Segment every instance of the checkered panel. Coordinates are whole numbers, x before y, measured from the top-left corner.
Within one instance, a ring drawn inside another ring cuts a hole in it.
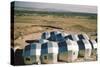
[[[85,34],[78,34],[79,40],[84,39],[89,40],[89,37]]]
[[[72,38],[74,41],[78,41],[79,39],[77,34],[71,34]]]
[[[83,39],[78,41],[77,40],[78,47],[79,45],[79,50],[81,50],[92,49],[97,48],[97,44],[95,40],[89,40]]]
[[[50,53],[57,54],[58,52],[58,44],[55,42],[48,42],[48,53]]]
[[[23,56],[31,56],[36,55],[40,55],[41,51],[40,53],[41,49],[41,45],[38,43],[29,43],[31,44],[27,45],[23,51]],[[38,52],[38,53],[37,54],[37,52]]]
[[[43,39],[39,39],[39,43],[42,44],[48,42],[50,40]]]
[[[48,32],[43,32],[41,36],[41,39],[48,39],[50,37],[50,33]]]
[[[85,45],[83,41],[81,40],[77,41],[77,43],[80,51],[81,50],[85,50]]]
[[[82,40],[85,46],[85,49],[92,49],[91,44],[89,41],[89,40],[84,39]]]
[[[40,39],[39,43],[32,43],[25,47],[24,51],[23,52],[23,56],[39,55],[45,54],[52,53],[58,54],[58,53],[67,51],[72,50],[72,51],[75,50],[75,51],[78,50],[76,51],[90,49],[97,48],[97,44],[95,40],[87,40],[90,39],[86,36],[85,38],[85,35],[80,34],[78,35],[74,34],[76,35],[72,34],[64,34],[66,33],[62,34],[61,32],[56,32],[52,31],[54,32],[47,33],[51,35],[49,36],[50,35],[46,36],[45,35],[47,34],[42,34],[46,37],[42,37],[45,39]]]
[[[66,40],[70,39],[76,41],[84,39],[89,40],[89,37],[85,34],[77,34],[79,35],[75,34],[67,34],[63,32],[55,31],[51,31],[53,32],[44,32],[41,37],[43,39],[48,39],[50,41],[57,41],[57,42]]]
[[[89,41],[91,44],[92,49],[97,49],[97,42],[94,40],[89,40]]]
[[[23,56],[30,56],[31,54],[30,55],[31,44],[30,44],[26,46],[25,47],[23,50]]]
[[[58,43],[59,53],[61,52],[65,52],[69,50],[68,49],[66,41],[63,41]]]
[[[63,38],[62,34],[57,34],[56,36],[56,40],[59,41],[57,42],[64,41],[64,36]]]
[[[41,54],[47,54],[48,52],[48,43],[43,43],[41,46]]]

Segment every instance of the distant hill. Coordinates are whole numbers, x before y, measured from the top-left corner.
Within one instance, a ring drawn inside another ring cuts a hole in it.
[[[21,10],[34,11],[41,11],[54,12],[74,12],[87,13],[97,13],[97,7],[96,6],[92,6],[91,4],[91,6],[87,5],[81,5],[67,4],[63,4],[51,3],[47,3],[33,2],[27,2],[15,1],[15,5],[14,6],[16,10]]]
[[[33,11],[40,11],[45,12],[43,11],[52,12],[73,12],[68,10],[63,10],[51,8],[35,8],[23,7],[17,7],[16,5],[15,10],[20,10]]]

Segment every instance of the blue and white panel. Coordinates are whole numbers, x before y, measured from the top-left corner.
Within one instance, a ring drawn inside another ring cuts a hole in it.
[[[91,44],[89,41],[89,40],[84,39],[82,40],[85,45],[85,49],[92,49]]]
[[[59,41],[57,42],[64,41],[64,36],[63,38],[62,34],[57,34],[56,36],[56,40]]]
[[[84,39],[90,40],[89,39],[89,37],[85,34],[80,34],[78,35],[79,39],[79,40]]]
[[[41,44],[39,43],[29,43],[31,44],[27,45],[23,51],[23,56],[30,56],[37,55],[41,55]]]
[[[81,40],[77,41],[77,43],[80,51],[81,50],[85,50],[85,45],[83,41],[84,40]]]
[[[79,47],[76,41],[71,40],[67,40],[66,42],[68,47],[68,50],[77,51],[79,51]]]
[[[72,41],[72,45],[73,51],[72,49],[73,54],[72,52],[73,57],[72,55],[72,61],[73,61],[78,58],[78,53],[79,49],[78,45],[76,41]]]
[[[85,45],[83,41],[84,40],[81,40],[77,41],[77,42],[79,49],[78,57],[79,56],[80,56],[84,57],[85,55]]]
[[[67,40],[69,39],[75,41],[76,41],[80,40],[79,39],[78,35],[74,34],[70,34],[64,37],[66,41]]]
[[[68,40],[66,41],[68,48],[68,61],[73,61],[78,58],[78,53],[79,49],[78,45],[76,41]]]
[[[41,43],[37,43],[36,46],[36,55],[40,56],[41,54]]]
[[[89,40],[83,39],[79,41],[77,41],[79,48],[80,52],[82,50],[84,50],[84,53],[81,54],[84,56],[84,58],[87,58],[91,56],[92,48],[90,43]],[[85,55],[83,55],[83,54],[84,54]]]
[[[83,35],[82,34],[78,34],[78,36],[80,40],[84,39]]]
[[[73,40],[72,36],[70,35],[64,37],[65,39],[66,40],[71,39],[69,40]]]
[[[56,36],[57,32],[56,31],[52,31],[51,33],[50,31],[50,37],[47,39],[51,41],[56,41]]]
[[[50,37],[50,33],[48,32],[43,32],[41,36],[41,39],[48,39]]]
[[[94,40],[89,40],[90,44],[91,42],[92,49],[97,49],[97,42]]]
[[[46,39],[39,39],[39,43],[43,44],[44,43],[48,42],[48,40]]]
[[[79,47],[76,41],[72,41],[72,47],[74,51],[79,51]]]
[[[84,58],[88,59],[91,55],[92,51],[92,48],[90,43],[89,40],[83,40],[83,41],[85,45],[85,54]]]
[[[35,55],[36,55],[36,48],[37,50],[36,45],[37,44],[33,43],[31,45],[30,52],[30,56]]]
[[[41,54],[47,54],[48,52],[48,43],[43,43],[41,46]]]
[[[73,50],[72,45],[72,40],[69,39],[67,40],[66,41],[68,49],[68,51],[72,51]]]
[[[97,55],[97,42],[94,40],[89,40],[91,44],[92,48],[92,55]]]
[[[54,31],[50,32],[50,37],[47,39],[51,41],[57,41],[55,42],[59,41],[57,42],[62,41],[64,40],[64,38],[61,33],[62,32],[57,31]]]
[[[25,51],[24,49],[23,52],[22,56],[32,56],[30,54],[30,50]]]
[[[66,42],[68,47],[69,52],[70,50],[75,51],[79,51],[79,47],[76,41],[71,40],[67,40]]]
[[[77,34],[71,34],[72,38],[74,41],[78,41],[79,39]]]
[[[68,51],[68,47],[66,41],[61,41],[63,42],[59,42],[58,45],[59,51],[58,49],[59,53],[60,53]]]
[[[60,33],[56,31],[53,31],[51,32],[50,33],[51,36],[54,36]]]
[[[23,56],[30,56],[31,54],[30,53],[31,45],[29,45],[25,46],[25,48],[23,50]]]
[[[65,33],[64,31],[63,33],[61,33],[63,37],[65,37],[69,35],[70,34]]]
[[[58,43],[56,42],[48,42],[48,53],[58,54]]]

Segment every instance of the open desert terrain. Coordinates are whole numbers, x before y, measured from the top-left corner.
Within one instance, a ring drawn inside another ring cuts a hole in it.
[[[26,11],[27,12],[23,11],[16,11],[14,17],[14,47],[22,48],[26,47],[24,46],[28,44],[24,41],[28,40],[32,40],[39,39],[42,32],[47,31],[57,30],[66,32],[67,33],[76,33],[74,34],[81,33],[86,33],[89,37],[91,39],[96,39],[97,37],[97,22],[96,15],[94,14],[90,15],[92,14],[86,14],[84,15],[80,13],[78,14],[77,12],[76,14],[70,13],[52,13],[40,12],[38,13]]]

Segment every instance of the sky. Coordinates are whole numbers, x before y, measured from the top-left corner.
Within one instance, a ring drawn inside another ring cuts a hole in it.
[[[62,11],[67,11],[78,12],[91,13],[97,13],[97,6],[94,6],[90,5],[92,6],[88,5],[80,5],[66,4],[60,4],[54,3],[56,4],[52,3],[47,3],[33,2],[25,2],[19,1],[15,1],[15,6],[22,7],[28,7],[26,8],[30,7],[28,8],[34,8],[32,9],[36,8],[40,9],[38,8],[43,9],[52,9],[50,10],[55,9]]]

